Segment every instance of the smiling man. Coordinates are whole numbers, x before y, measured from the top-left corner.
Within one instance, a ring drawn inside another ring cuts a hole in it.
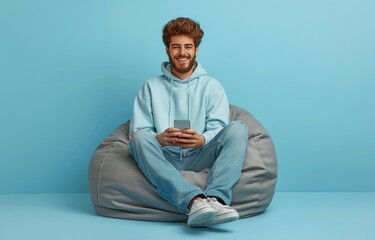
[[[204,34],[198,23],[188,18],[177,18],[166,24],[163,30],[163,38],[169,62],[163,62],[161,68],[163,75],[147,80],[135,98],[130,126],[130,151],[142,172],[149,181],[156,189],[161,197],[173,205],[183,214],[188,214],[188,226],[193,227],[204,227],[236,220],[240,217],[236,210],[230,207],[233,186],[239,179],[245,155],[248,135],[247,127],[243,122],[237,121],[229,122],[229,104],[223,87],[217,80],[209,76],[200,64],[196,60],[198,53],[198,48]],[[182,176],[181,171],[194,171],[198,172],[206,168],[210,169],[205,188],[202,189],[190,183]]]

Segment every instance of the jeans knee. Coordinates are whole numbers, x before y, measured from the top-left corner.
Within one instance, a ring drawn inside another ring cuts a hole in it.
[[[147,145],[148,144],[153,144],[155,136],[149,132],[140,130],[133,133],[130,139],[130,146],[133,148],[141,148]]]
[[[141,130],[139,130],[135,132],[131,135],[130,142],[135,142],[144,141],[150,138],[151,136],[152,138],[152,134],[150,132]]]
[[[240,120],[236,120],[231,122],[230,122],[227,127],[228,129],[228,134],[231,136],[235,136],[240,137],[238,136],[243,136],[247,138],[248,136],[248,128],[246,123]]]

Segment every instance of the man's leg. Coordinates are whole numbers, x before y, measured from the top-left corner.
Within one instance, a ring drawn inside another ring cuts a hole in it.
[[[178,170],[182,170],[182,165],[180,165],[180,159],[168,159],[168,153],[165,153],[166,150],[161,147],[155,136],[145,131],[138,131],[134,136],[130,142],[130,150],[140,169],[151,184],[155,186],[160,196],[175,206],[183,213],[188,213],[188,208],[189,204],[194,197],[203,194],[202,190],[198,187],[189,183],[181,174]]]
[[[224,203],[229,205],[231,201],[231,196],[232,188],[239,179],[245,157],[248,138],[248,129],[245,123],[241,121],[232,121],[223,129],[207,144],[198,151],[188,164],[187,169],[197,172],[205,168],[211,168],[207,179],[205,193],[208,196],[214,196],[220,198]]]
[[[215,211],[215,218],[205,223],[205,226],[209,226],[222,223],[233,221],[239,218],[237,211],[229,206],[232,194],[232,188],[238,180],[240,176],[246,152],[248,137],[248,130],[246,125],[240,121],[234,121],[230,123],[221,131],[206,145],[194,156],[189,166],[192,170],[197,171],[207,167],[211,167],[206,184],[205,194],[209,197],[208,202]]]
[[[231,204],[232,188],[239,179],[240,177],[245,157],[248,140],[248,129],[245,123],[241,121],[233,121],[226,126],[209,144],[215,145],[216,149],[217,157],[211,168],[207,179],[205,192],[207,196],[214,196],[219,198],[227,205]]]

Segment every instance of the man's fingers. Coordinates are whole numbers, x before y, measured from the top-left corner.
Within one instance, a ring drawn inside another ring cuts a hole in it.
[[[169,127],[171,128],[167,128],[165,131],[169,133],[176,132],[181,132],[181,130],[177,128]]]
[[[195,135],[196,133],[196,131],[192,129],[185,129],[181,132],[184,133],[192,135]]]
[[[196,135],[189,134],[183,133],[181,133],[178,137],[185,139],[196,139],[197,138]]]
[[[194,144],[198,141],[195,139],[190,139],[182,138],[178,138],[176,142],[176,143],[181,144]]]

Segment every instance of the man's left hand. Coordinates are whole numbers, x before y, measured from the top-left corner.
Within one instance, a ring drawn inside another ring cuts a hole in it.
[[[196,132],[195,130],[191,129],[186,129],[182,130],[177,139],[176,144],[178,146],[190,148],[197,148],[203,146],[205,143],[205,139],[203,135]]]

